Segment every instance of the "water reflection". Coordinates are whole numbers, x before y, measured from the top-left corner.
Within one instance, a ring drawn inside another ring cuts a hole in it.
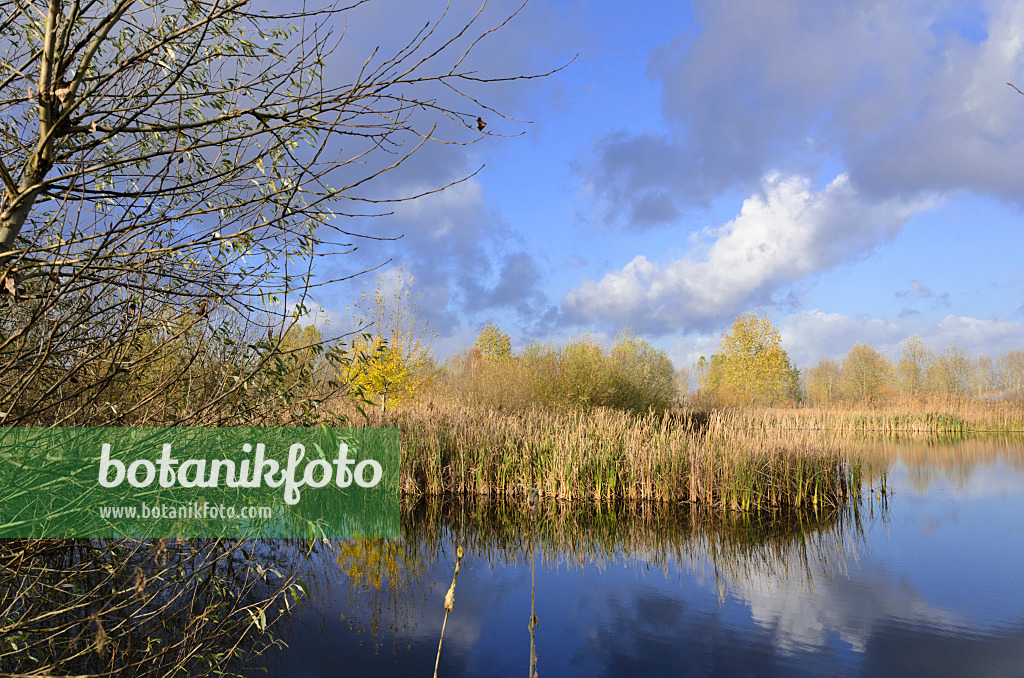
[[[442,599],[449,583],[457,545],[466,547],[468,572],[460,576],[453,616],[448,621],[440,675],[473,673],[472,665],[489,676],[498,664],[514,672],[544,666],[546,674],[558,664],[545,662],[544,647],[562,635],[575,616],[605,621],[594,626],[595,637],[619,626],[614,610],[632,610],[643,618],[625,628],[649,636],[650,629],[671,626],[681,619],[680,585],[713,586],[713,607],[722,607],[731,590],[744,587],[808,589],[816,577],[833,577],[862,541],[861,512],[856,510],[764,516],[711,516],[687,508],[649,504],[615,508],[544,503],[534,512],[520,503],[480,500],[413,503],[402,508],[403,540],[336,542],[332,557],[319,560],[310,581],[312,601],[302,617],[286,622],[289,650],[276,655],[270,665],[281,675],[319,675],[342,646],[373,648],[361,670],[374,673],[430,666],[443,620]],[[494,624],[522,631],[522,650],[499,658],[480,647],[491,642]],[[670,587],[666,595],[647,593],[633,581],[617,581],[623,574],[638,573]],[[580,584],[604,592],[599,596],[566,594]],[[571,610],[551,613],[551,604]],[[349,661],[363,653],[344,651]]]
[[[972,492],[984,491],[973,476],[980,469],[991,469],[998,465],[1004,464],[1013,468],[1013,473],[1002,476],[1007,482],[1019,482],[1019,478],[1024,477],[1024,440],[1019,436],[993,435],[946,441],[931,439],[898,439],[890,438],[867,442],[858,446],[857,452],[867,460],[868,474],[887,472],[895,465],[902,464],[907,470],[910,485],[917,494],[927,494],[930,486],[937,478],[942,478],[965,490],[969,487]],[[1018,492],[1021,488],[1019,484],[1005,489]]]
[[[521,501],[423,502],[403,506],[403,540],[341,543],[317,562],[311,602],[281,629],[290,646],[267,662],[273,676],[334,675],[339,659],[352,675],[428,674],[434,662],[457,546],[466,548],[453,609],[447,624],[438,675],[592,675],[1019,675],[1024,662],[1024,577],[1017,572],[1024,557],[1024,453],[1019,445],[989,440],[940,446],[910,442],[878,444],[868,450],[877,480],[885,473],[887,494],[866,494],[864,502],[833,513],[711,517],[684,507],[645,505],[615,508],[541,503],[535,512]]]

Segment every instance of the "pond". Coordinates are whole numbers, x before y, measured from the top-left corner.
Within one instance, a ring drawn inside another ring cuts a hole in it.
[[[777,675],[1022,676],[1024,670],[1024,446],[1019,440],[984,439],[943,444],[893,441],[865,446],[874,492],[859,505],[842,511],[783,516],[708,516],[687,509],[646,506],[613,509],[540,503],[533,511],[525,502],[423,503],[403,508],[403,541],[349,542],[321,548],[311,564],[310,600],[277,629],[286,646],[262,658],[270,676],[431,675],[444,629],[437,676],[582,676]],[[465,547],[455,588],[454,607],[445,621],[444,598],[451,584],[459,544]]]

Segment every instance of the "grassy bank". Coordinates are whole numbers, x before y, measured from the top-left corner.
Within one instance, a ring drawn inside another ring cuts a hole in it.
[[[861,464],[842,455],[838,444],[813,431],[780,434],[776,430],[739,428],[723,414],[677,413],[634,415],[606,409],[567,411],[533,410],[513,413],[476,409],[448,402],[405,407],[382,416],[373,413],[368,424],[396,426],[402,431],[402,489],[407,494],[461,494],[550,498],[563,500],[607,502],[639,500],[688,503],[711,509],[758,510],[841,506],[861,491]]]

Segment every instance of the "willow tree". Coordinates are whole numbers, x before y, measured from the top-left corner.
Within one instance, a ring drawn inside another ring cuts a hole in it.
[[[417,196],[370,197],[366,187],[431,142],[470,143],[486,134],[475,122],[487,107],[477,98],[480,84],[539,76],[479,74],[472,66],[474,48],[512,18],[481,27],[482,8],[468,21],[449,25],[443,13],[388,56],[375,49],[347,76],[327,67],[349,7],[312,8],[301,2],[288,12],[279,3],[261,3],[262,12],[246,0],[9,0],[0,16],[0,421],[3,425],[233,423],[268,421],[276,417],[272,366],[291,317],[302,313],[314,284],[312,263],[317,255],[348,252],[362,236],[345,230],[343,217],[382,213],[380,204]],[[208,371],[201,390],[177,388],[200,365]],[[177,367],[157,380],[145,376],[155,360]],[[170,340],[179,352],[170,363],[160,345]],[[328,351],[326,355],[342,362],[346,353]],[[143,393],[125,401],[124,392]]]
[[[678,393],[674,383],[674,368],[666,351],[653,346],[643,339],[635,336],[628,328],[619,333],[609,353],[612,386],[609,401],[610,405],[619,409],[641,413],[651,409],[663,412],[675,402]]]
[[[931,362],[926,377],[926,382],[932,392],[955,398],[962,398],[969,395],[972,387],[972,362],[970,357],[963,348],[953,342]]]
[[[807,396],[812,402],[820,404],[830,404],[835,402],[840,398],[842,379],[841,365],[838,361],[822,357],[817,364],[806,372],[806,384]]]
[[[933,354],[924,344],[919,336],[915,335],[905,340],[901,345],[902,355],[895,368],[895,373],[898,389],[901,395],[915,395],[922,392],[925,388],[927,375],[934,360]]]

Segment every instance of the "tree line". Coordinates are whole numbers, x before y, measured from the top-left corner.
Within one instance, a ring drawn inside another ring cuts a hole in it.
[[[952,343],[940,351],[929,349],[917,335],[902,341],[899,358],[893,359],[866,343],[857,343],[841,361],[824,358],[805,372],[804,389],[807,400],[817,403],[829,403],[849,401],[880,401],[903,397],[930,395],[955,398],[1004,399],[1019,398],[1024,392],[1024,350],[1014,350],[993,357],[988,355],[972,356],[956,343]]]
[[[362,386],[365,402],[381,408],[412,402],[420,398],[454,398],[472,406],[513,411],[539,407],[559,410],[604,407],[639,413],[652,409],[660,412],[680,403],[707,408],[735,405],[827,404],[877,402],[920,396],[993,400],[1020,398],[1024,393],[1024,350],[973,357],[954,342],[939,352],[929,348],[917,335],[903,341],[896,359],[866,343],[857,343],[840,359],[825,357],[809,368],[797,369],[782,344],[780,333],[769,318],[749,313],[739,316],[721,339],[719,350],[708,358],[703,356],[694,364],[675,371],[667,353],[624,329],[607,349],[592,335],[582,334],[561,345],[533,341],[514,353],[509,335],[492,322],[482,328],[473,345],[438,365],[429,354],[430,333],[417,329],[418,312],[406,289],[386,299],[379,287],[370,314],[363,313],[364,322],[374,330],[359,345],[367,350],[346,368],[348,382]]]
[[[766,317],[746,313],[737,318],[730,331],[723,336],[719,351],[708,359],[702,356],[694,365],[680,369],[674,378],[681,395],[692,402],[708,404],[748,404],[769,405],[800,402],[819,404],[884,401],[902,397],[935,396],[958,398],[1002,399],[1019,398],[1024,394],[1024,350],[1014,350],[995,356],[972,356],[954,342],[939,352],[927,347],[919,336],[912,336],[900,343],[900,356],[893,358],[867,343],[857,343],[840,359],[823,357],[812,367],[797,371],[782,345],[778,331]]]

